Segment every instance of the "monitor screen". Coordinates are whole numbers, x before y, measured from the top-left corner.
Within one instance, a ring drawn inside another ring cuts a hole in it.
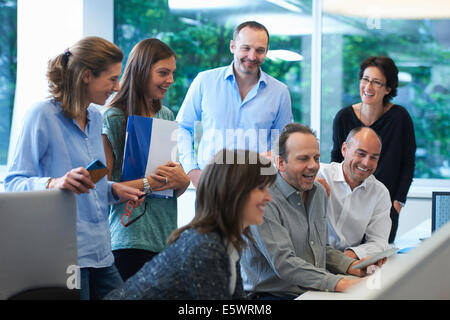
[[[405,254],[396,256],[389,261],[379,270],[364,282],[349,291],[350,294],[349,299],[379,299],[383,300],[396,299],[450,299],[450,277],[445,276],[450,268],[450,223],[447,223],[434,233],[416,248]]]
[[[432,192],[432,233],[438,229],[447,223],[450,219],[450,191],[448,192]]]
[[[10,298],[27,290],[43,288],[67,288],[68,282],[71,278],[72,272],[77,267],[76,200],[74,193],[60,190],[47,190],[43,191],[13,192],[0,192],[0,300]]]

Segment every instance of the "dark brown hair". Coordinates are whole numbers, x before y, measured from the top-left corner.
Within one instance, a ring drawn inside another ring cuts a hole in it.
[[[86,96],[86,90],[83,81],[83,73],[89,69],[96,78],[103,72],[107,70],[110,65],[122,62],[123,58],[123,54],[119,47],[112,43],[100,37],[85,37],[77,42],[71,47],[48,62],[47,78],[49,83],[49,90],[52,97],[57,101],[61,102],[62,109],[67,117],[74,118],[85,112],[86,106],[84,105]]]
[[[392,59],[388,57],[384,56],[371,56],[365,60],[361,63],[360,68],[359,79],[361,80],[364,74],[365,69],[372,66],[378,68],[382,72],[386,79],[386,87],[391,89],[389,93],[383,97],[383,105],[386,106],[391,99],[397,95],[398,79],[398,69]]]
[[[278,146],[279,150],[278,155],[285,161],[287,161],[288,153],[287,149],[286,148],[286,143],[290,135],[296,132],[307,134],[310,134],[317,138],[315,133],[312,129],[307,126],[297,123],[289,123],[283,128],[278,140]]]
[[[161,101],[157,99],[153,99],[151,105],[148,107],[145,97],[149,77],[152,66],[159,61],[169,58],[176,55],[168,45],[156,38],[147,38],[136,44],[130,53],[120,83],[120,89],[110,102],[109,106],[121,109],[124,113],[126,118],[130,115],[140,115],[145,114],[145,110],[149,109],[156,114],[161,108]]]
[[[195,216],[191,222],[185,226],[174,231],[169,238],[169,244],[177,240],[183,231],[191,228],[201,233],[205,233],[214,231],[219,233],[224,239],[233,244],[239,252],[244,248],[247,242],[241,235],[252,241],[249,228],[243,230],[243,209],[252,190],[258,187],[264,187],[273,183],[276,179],[275,170],[270,170],[272,174],[262,174],[266,169],[272,167],[272,163],[255,152],[239,150],[229,150],[223,149],[217,153],[210,163],[202,171],[197,191]]]
[[[237,26],[233,34],[233,40],[236,41],[240,32],[243,28],[248,27],[255,30],[264,30],[267,36],[267,47],[269,44],[269,37],[270,39],[269,33],[265,26],[255,21],[246,21]]]

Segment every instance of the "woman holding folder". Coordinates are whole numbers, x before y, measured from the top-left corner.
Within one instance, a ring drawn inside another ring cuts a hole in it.
[[[169,46],[154,37],[140,41],[131,51],[120,84],[121,89],[113,98],[103,116],[103,127],[102,131],[107,165],[111,172],[109,179],[113,181],[120,181],[122,169],[127,122],[128,116],[135,115],[174,121],[174,114],[161,103],[168,89],[174,82],[173,75],[176,68],[176,61],[175,54]],[[143,206],[134,210],[129,217],[132,224],[127,225],[122,218],[127,209],[125,204],[117,204],[110,207],[110,226],[113,252],[118,269],[123,279],[127,279],[135,273],[148,261],[165,248],[168,236],[177,226],[177,197],[165,198],[147,197]],[[154,175],[121,183],[140,189],[149,194],[156,190],[174,189],[178,197],[187,189],[190,181],[179,163],[170,162],[165,165],[159,167]]]
[[[49,62],[47,73],[51,95],[48,99],[36,103],[25,115],[24,124],[16,146],[14,156],[5,179],[5,189],[10,192],[51,189],[65,189],[77,193],[77,227],[78,265],[80,267],[81,283],[80,299],[90,299],[101,298],[110,291],[121,284],[122,280],[114,264],[114,258],[111,252],[111,244],[108,220],[108,204],[120,200],[133,200],[132,206],[143,202],[137,198],[143,193],[139,190],[117,183],[110,183],[106,178],[96,181],[85,168],[96,159],[104,163],[105,158],[101,136],[101,113],[91,103],[103,105],[111,94],[119,89],[118,79],[121,72],[123,55],[120,49],[112,43],[99,37],[87,37],[79,41]]]

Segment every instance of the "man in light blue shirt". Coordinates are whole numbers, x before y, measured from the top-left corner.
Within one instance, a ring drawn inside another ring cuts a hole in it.
[[[262,71],[260,67],[264,60],[268,51],[269,35],[265,27],[257,22],[251,21],[242,23],[236,28],[233,38],[230,42],[230,51],[235,55],[231,65],[202,72],[195,78],[187,94],[176,119],[179,123],[180,132],[178,143],[181,164],[196,187],[202,170],[210,158],[218,151],[224,148],[235,149],[247,149],[258,152],[266,152],[272,149],[282,128],[288,123],[293,121],[290,94],[287,86]],[[198,157],[195,157],[193,145],[194,135],[194,129],[200,120],[203,135],[199,144]]]

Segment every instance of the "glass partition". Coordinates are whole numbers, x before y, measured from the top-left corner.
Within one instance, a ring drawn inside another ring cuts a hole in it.
[[[0,166],[6,165],[7,161],[12,117],[14,102],[16,78],[17,58],[17,0],[0,0],[0,84]]]
[[[412,117],[415,128],[417,145],[415,178],[450,179],[450,62],[450,20],[415,20],[383,19],[376,16],[369,18],[359,18],[324,13],[322,17],[322,69],[321,78],[321,118],[320,133],[322,162],[329,162],[332,145],[332,120],[339,109],[360,101],[358,80],[359,64],[370,55],[387,55],[394,59],[400,71],[400,83],[397,97],[392,101],[405,107]],[[311,0],[263,0],[259,1],[231,0],[214,1],[188,0],[114,0],[115,18],[114,29],[115,41],[127,55],[137,42],[148,37],[157,37],[169,44],[178,55],[176,81],[166,96],[164,103],[176,114],[193,79],[200,71],[229,64],[233,59],[228,47],[234,27],[244,20],[256,20],[267,27],[271,36],[269,53],[262,69],[287,84],[290,90],[295,121],[310,125],[311,103],[311,43],[313,28]],[[291,59],[282,55],[286,51],[297,58]]]
[[[450,20],[412,20],[382,19],[378,17],[359,18],[328,14],[324,14],[324,29],[335,29],[336,31],[330,34],[323,33],[322,64],[321,155],[324,162],[329,161],[332,144],[332,122],[335,115],[341,108],[360,102],[359,89],[359,64],[370,55],[385,55],[392,58],[399,69],[399,82],[398,93],[392,102],[404,106],[412,117],[415,129],[417,148],[416,155],[415,178],[431,178],[446,179],[450,178],[450,38]],[[346,29],[340,30],[332,26],[346,24]]]
[[[287,1],[283,0],[255,1],[223,0],[219,1],[159,0],[155,1],[141,0],[130,1],[126,0],[115,0],[115,43],[119,45],[127,55],[136,43],[148,37],[156,37],[170,45],[177,55],[177,70],[175,82],[166,96],[164,103],[176,114],[193,79],[200,71],[230,64],[232,60],[229,45],[235,27],[240,23],[247,20],[255,20],[265,25],[270,34],[270,51],[261,69],[289,86],[295,120],[304,123],[309,124],[310,94],[311,36],[312,30],[311,1]]]

